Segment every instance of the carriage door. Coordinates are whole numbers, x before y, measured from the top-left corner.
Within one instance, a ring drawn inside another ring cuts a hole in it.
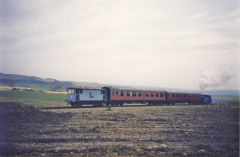
[[[80,89],[76,89],[76,102],[80,101],[79,100],[79,97]]]
[[[107,102],[105,101],[107,101],[106,90],[101,90],[101,91],[103,95],[103,101]]]

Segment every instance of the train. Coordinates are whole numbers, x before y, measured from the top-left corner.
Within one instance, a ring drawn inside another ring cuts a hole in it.
[[[91,88],[75,87],[71,87],[67,88],[67,97],[66,102],[74,107],[80,107],[83,105],[92,105],[99,106],[103,105],[112,106],[122,106],[127,103],[135,103],[153,105],[172,105],[177,103],[198,104],[211,104],[212,99],[210,95],[204,95],[200,93],[175,92],[168,91],[164,90],[151,90],[141,89],[121,88],[117,87],[105,86],[106,87]]]

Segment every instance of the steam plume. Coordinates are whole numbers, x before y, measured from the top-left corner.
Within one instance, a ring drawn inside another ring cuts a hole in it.
[[[235,75],[232,68],[227,67],[224,67],[216,69],[211,69],[207,71],[204,72],[201,76],[199,83],[199,89],[201,90],[205,90],[206,88],[213,87],[217,87],[223,85],[229,81],[231,79],[235,77]]]

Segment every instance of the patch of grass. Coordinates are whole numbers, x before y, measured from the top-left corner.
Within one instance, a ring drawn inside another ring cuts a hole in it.
[[[0,91],[0,99],[1,101],[10,102],[19,102],[24,104],[28,104],[36,107],[40,107],[55,106],[66,106],[65,98],[66,100],[66,94],[60,93],[46,93],[40,90],[27,91],[21,90],[14,91],[10,90],[3,90],[5,91]]]
[[[239,104],[239,96],[212,96],[212,102],[216,104],[219,103],[225,103],[229,104],[230,103],[234,103]]]
[[[224,100],[235,101],[239,100],[239,97],[237,96],[212,96],[213,99],[220,100]]]

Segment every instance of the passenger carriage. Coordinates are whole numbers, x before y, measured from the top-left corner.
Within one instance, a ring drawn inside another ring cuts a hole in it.
[[[123,88],[105,87],[103,87],[104,90],[105,88],[107,92],[108,102],[109,104],[118,105],[122,106],[124,103],[139,103],[146,104],[144,103],[153,104],[162,104],[166,103],[166,91],[158,90],[147,90],[141,89]]]

